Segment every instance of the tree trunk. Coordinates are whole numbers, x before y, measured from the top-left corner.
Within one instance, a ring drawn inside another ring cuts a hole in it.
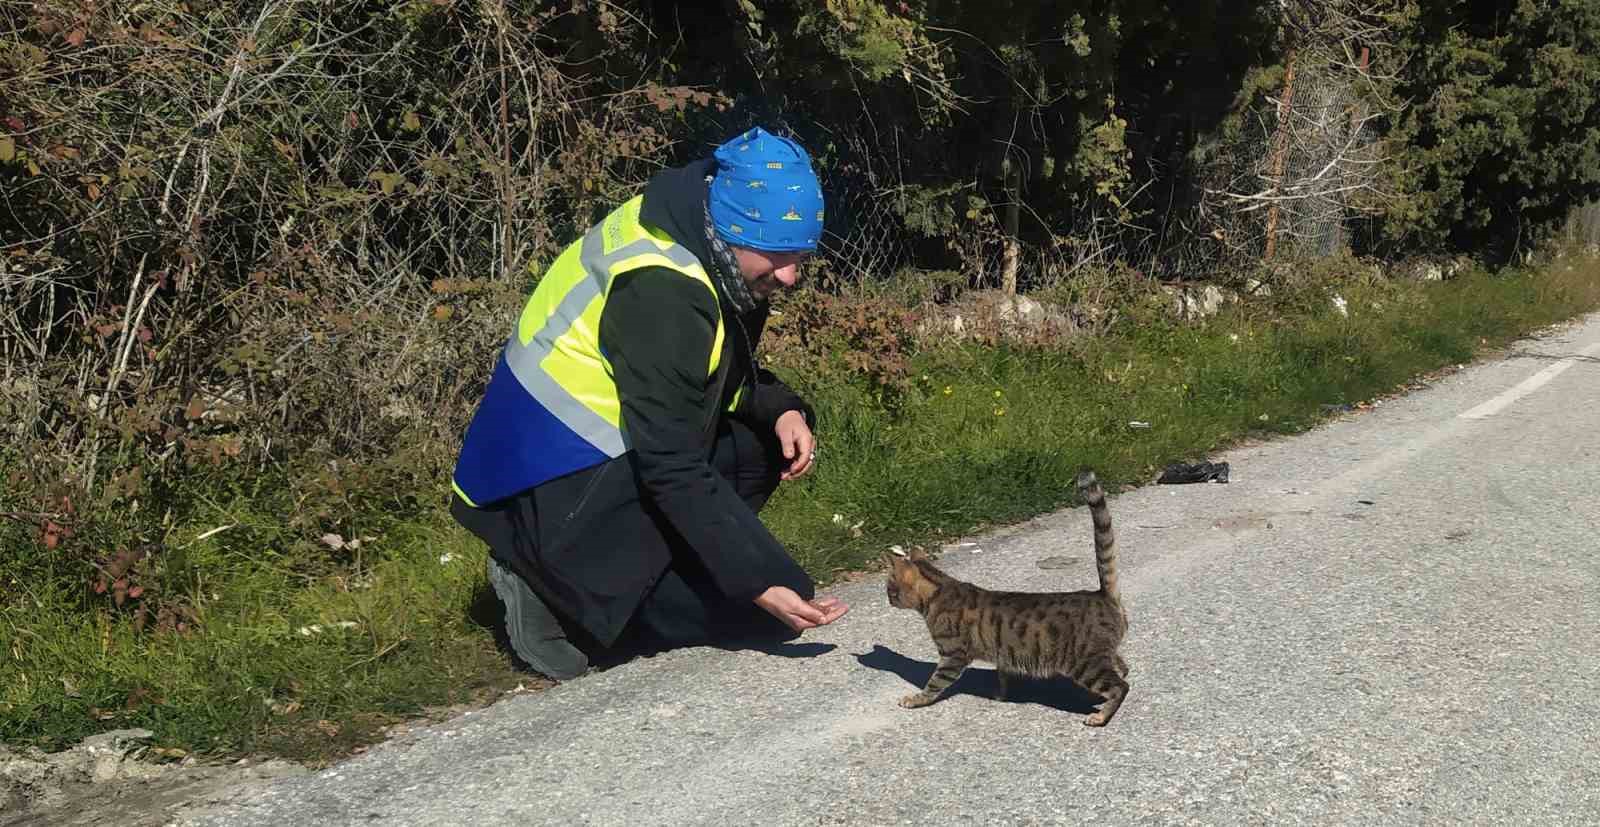
[[[1020,253],[1020,243],[1018,239],[1018,230],[1020,207],[1020,175],[1019,164],[1008,155],[1004,168],[1007,198],[1004,219],[1004,230],[1005,234],[1001,280],[1002,292],[1008,296],[1014,296],[1017,291],[1017,276]]]
[[[1292,46],[1287,53],[1283,94],[1279,104],[1276,140],[1271,161],[1272,192],[1275,196],[1281,194],[1287,154],[1297,50]],[[1277,230],[1280,214],[1280,202],[1274,200],[1269,207],[1267,221],[1264,260],[1270,261],[1275,254]]]

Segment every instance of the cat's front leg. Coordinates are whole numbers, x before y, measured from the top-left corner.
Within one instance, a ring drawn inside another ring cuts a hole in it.
[[[908,695],[902,698],[899,703],[903,708],[916,708],[926,706],[938,700],[940,694],[958,679],[970,661],[965,658],[944,656],[922,691]]]

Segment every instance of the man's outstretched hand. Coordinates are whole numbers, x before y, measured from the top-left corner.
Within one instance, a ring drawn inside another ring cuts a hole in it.
[[[768,589],[753,601],[757,605],[796,631],[800,631],[832,623],[845,615],[849,610],[849,606],[833,596],[819,597],[811,601],[804,600],[794,591],[786,587],[775,586]]]

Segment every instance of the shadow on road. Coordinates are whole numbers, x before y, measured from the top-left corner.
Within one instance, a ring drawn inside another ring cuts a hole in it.
[[[1101,699],[1065,678],[1047,679],[1018,678],[1012,681],[1011,693],[1004,703],[1032,703],[1075,714],[1088,714],[1095,711]],[[898,675],[914,688],[921,689],[935,670],[934,662],[911,659],[881,645],[875,645],[871,652],[856,655],[858,662],[866,667]],[[946,698],[960,693],[993,699],[998,690],[998,678],[993,668],[969,667],[957,682],[944,693]]]
[[[703,645],[725,651],[755,651],[770,655],[788,658],[814,658],[828,653],[837,648],[836,644],[811,643],[766,640],[720,641]],[[620,666],[639,658],[651,658],[675,648],[696,648],[692,647],[665,647],[636,642],[626,642],[607,650],[598,651],[591,655],[591,666],[602,671]]]

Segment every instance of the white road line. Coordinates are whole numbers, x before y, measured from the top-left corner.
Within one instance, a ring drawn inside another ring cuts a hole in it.
[[[1459,418],[1473,420],[1486,418],[1499,412],[1522,397],[1531,393],[1549,382],[1576,363],[1578,357],[1568,357],[1560,360],[1499,395],[1465,412],[1458,414]],[[1600,354],[1600,343],[1596,343],[1579,352],[1581,357],[1590,357]]]

